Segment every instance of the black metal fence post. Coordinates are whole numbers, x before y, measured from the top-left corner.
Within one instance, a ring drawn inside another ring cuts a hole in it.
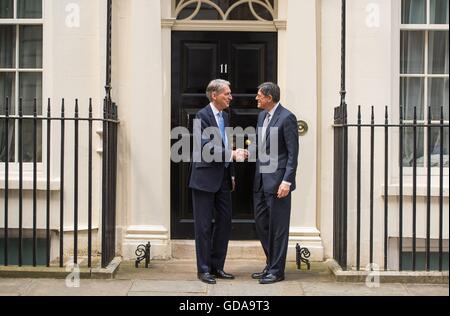
[[[64,99],[62,99],[61,108],[61,123],[60,121],[61,126],[60,135],[60,168],[60,214],[59,247],[59,263],[60,267],[63,267],[64,253],[64,175],[65,169],[64,165],[65,137],[65,108]]]
[[[399,127],[399,160],[398,164],[399,168],[399,196],[398,200],[399,206],[399,247],[399,259],[398,257],[399,265],[399,271],[402,271],[403,267],[403,149],[404,143],[403,145],[404,140],[403,113],[403,108],[401,105],[400,109],[400,113],[399,120],[400,118]]]
[[[339,107],[335,109],[335,122],[334,147],[334,212],[334,247],[333,256],[343,269],[347,269],[347,180],[347,170],[348,152],[346,118],[346,114],[345,107]]]
[[[18,147],[19,170],[19,209],[19,230],[18,261],[18,265],[22,267],[23,257],[23,101],[21,97],[19,100],[19,111],[18,134],[18,143],[19,149]]]
[[[9,208],[9,186],[9,143],[9,100],[7,97],[5,107],[5,119],[4,121],[5,131],[4,135],[5,139],[5,183],[4,206],[4,260],[5,266],[8,266],[8,254],[9,232],[8,222]]]
[[[47,153],[46,180],[46,249],[47,253],[46,254],[46,264],[48,268],[50,265],[50,256],[51,258],[50,250],[51,252],[50,245],[50,237],[51,239],[50,232],[50,187],[51,165],[51,102],[48,98],[47,113]]]
[[[33,114],[33,266],[37,266],[37,101],[38,100],[34,99]]]

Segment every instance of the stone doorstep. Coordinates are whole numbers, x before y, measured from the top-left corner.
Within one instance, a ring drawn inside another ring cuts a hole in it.
[[[377,271],[373,272],[365,271],[344,271],[334,259],[328,259],[326,263],[329,269],[335,278],[337,282],[360,283],[365,283],[370,274],[374,274],[374,277],[379,277],[379,283],[404,283],[427,284],[449,284],[449,272],[439,272],[433,271],[429,272],[423,271]]]
[[[259,241],[230,241],[227,254],[227,259],[231,260],[240,259],[244,260],[248,259],[255,260],[265,260],[265,256]],[[196,257],[195,246],[195,240],[173,240],[172,243],[172,259],[192,259]]]
[[[64,267],[45,267],[41,266],[37,267],[27,266],[17,267],[19,266],[0,266],[0,278],[40,278],[63,279],[69,276],[72,271]],[[116,256],[106,268],[95,267],[91,268],[85,267],[80,267],[79,272],[80,279],[113,279],[119,268],[122,259]]]

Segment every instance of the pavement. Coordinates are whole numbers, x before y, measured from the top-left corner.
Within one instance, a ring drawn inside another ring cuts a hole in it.
[[[236,276],[236,280],[217,280],[217,285],[207,285],[197,280],[195,260],[171,260],[169,261],[152,261],[148,270],[144,267],[134,268],[134,261],[126,261],[122,262],[115,278],[111,280],[78,279],[76,274],[72,273],[65,279],[42,279],[0,278],[0,296],[193,296],[249,296],[253,297],[276,296],[449,296],[449,285],[387,283],[375,284],[337,282],[325,263],[313,263],[310,271],[296,269],[295,263],[288,263],[286,269],[286,281],[268,285],[261,285],[251,278],[251,273],[259,271],[264,267],[264,262],[256,260],[227,260],[225,271]]]

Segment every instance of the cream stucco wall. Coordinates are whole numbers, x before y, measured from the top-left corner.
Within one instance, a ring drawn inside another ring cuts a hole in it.
[[[113,95],[121,105],[121,130],[119,150],[119,177],[118,181],[120,229],[122,238],[117,239],[123,243],[122,254],[128,258],[133,257],[137,245],[149,240],[152,242],[152,256],[166,258],[170,256],[169,230],[170,226],[170,189],[169,185],[170,173],[169,169],[170,163],[170,113],[166,112],[171,107],[163,102],[163,85],[161,27],[161,9],[159,1],[132,0],[134,1],[116,1],[114,5],[115,18],[114,27],[116,31],[114,39],[114,50],[117,54],[114,60],[114,83],[117,87]]]
[[[278,20],[273,23],[248,25],[237,23],[184,24],[175,22],[172,16],[171,0],[114,0],[113,15],[113,98],[119,106],[120,122],[118,152],[117,211],[117,252],[127,258],[132,258],[137,245],[151,240],[153,258],[170,258],[172,253],[170,235],[170,120],[171,29],[187,29],[192,30],[277,31],[279,38],[278,81],[282,89],[282,103],[310,125],[308,133],[300,138],[300,150],[298,176],[298,190],[294,193],[291,220],[289,260],[294,258],[293,246],[298,242],[310,249],[315,260],[333,257],[333,108],[339,104],[340,72],[340,0],[278,0]],[[55,99],[66,98],[66,112],[73,112],[73,98],[80,98],[80,112],[87,113],[87,98],[93,97],[95,115],[102,115],[101,100],[104,94],[105,66],[106,0],[91,1],[87,0],[44,0],[44,100],[49,97]],[[350,121],[355,121],[357,104],[363,105],[363,119],[369,121],[369,105],[375,105],[377,121],[384,120],[384,106],[389,104],[389,112],[393,119],[397,118],[398,20],[399,0],[348,0],[347,84]],[[354,134],[350,134],[349,151],[349,236],[355,236],[355,163],[356,151]],[[377,227],[382,227],[383,191],[382,172],[375,172],[375,219]],[[59,127],[56,123],[52,147],[52,174],[59,174]],[[68,27],[66,7],[71,2],[80,7],[80,27]],[[390,236],[398,236],[395,196],[390,201]],[[377,229],[375,233],[376,262],[382,262],[383,230]],[[52,210],[59,209],[59,178],[55,176],[52,180]],[[73,197],[66,193],[66,232],[71,232]],[[44,228],[45,195],[42,190],[38,195],[39,203],[38,227]],[[95,187],[100,188],[101,173],[100,154],[95,152],[94,171]],[[99,189],[94,194],[94,227],[98,228],[101,193]],[[72,159],[67,159],[66,190],[70,193],[73,188]],[[363,197],[363,221],[367,222],[368,206],[368,184],[362,187]],[[423,237],[424,197],[419,200],[419,236]],[[389,182],[392,195],[398,182],[395,167],[391,167]],[[17,191],[13,188],[10,195],[11,208],[17,208]],[[72,157],[73,138],[69,137],[66,144],[66,156]],[[94,133],[94,145],[97,150],[101,148],[101,133]],[[58,229],[59,218],[57,211],[52,214],[52,229]],[[31,191],[25,193],[25,207],[31,211]],[[80,213],[80,226],[83,230],[87,225],[86,213]],[[79,157],[87,157],[87,146],[82,142]],[[85,189],[80,191],[80,205],[87,201]],[[349,243],[349,258],[355,258],[355,246]],[[410,219],[405,220],[405,236],[410,235]],[[378,159],[374,170],[384,170],[383,160]],[[376,153],[383,152],[383,142],[376,141]],[[363,181],[368,181],[368,166],[363,166]],[[367,245],[368,237],[366,224],[363,229],[363,240]],[[379,13],[379,25],[373,24],[374,11]],[[365,147],[362,158],[368,162],[369,150]],[[448,213],[446,213],[444,230],[448,235]],[[367,263],[367,246],[363,252],[363,264]],[[87,175],[83,174],[80,179],[81,186],[87,181]],[[54,115],[59,114],[59,107],[55,104],[52,109]],[[17,215],[10,216],[11,225],[17,222]],[[69,123],[65,134],[72,135],[72,127]],[[448,186],[444,206],[448,211]],[[27,213],[26,226],[30,227],[31,216]],[[433,199],[433,216],[436,216],[436,200]],[[391,154],[393,162],[397,153],[393,147]],[[0,223],[3,223],[3,212],[0,212]],[[411,210],[407,200],[405,210]],[[87,247],[84,240],[79,248]],[[87,162],[83,160],[81,166],[86,167]],[[28,176],[28,189],[32,184]],[[44,183],[40,182],[39,187],[44,189]],[[69,252],[71,243],[66,241]]]

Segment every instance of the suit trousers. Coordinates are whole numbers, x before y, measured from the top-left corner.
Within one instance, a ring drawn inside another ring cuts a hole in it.
[[[224,175],[222,185],[218,192],[214,193],[192,189],[194,216],[195,232],[197,267],[198,273],[202,273],[213,272],[217,270],[223,270],[228,247],[228,243],[231,235],[232,207],[230,184],[230,169],[224,167]],[[211,222],[214,217],[214,223]]]
[[[261,185],[260,191],[254,192],[254,204],[256,231],[259,237],[267,259],[267,266],[268,272],[279,277],[284,276],[289,236],[290,219],[291,209],[291,193],[285,198],[279,200],[275,194],[264,192]]]

